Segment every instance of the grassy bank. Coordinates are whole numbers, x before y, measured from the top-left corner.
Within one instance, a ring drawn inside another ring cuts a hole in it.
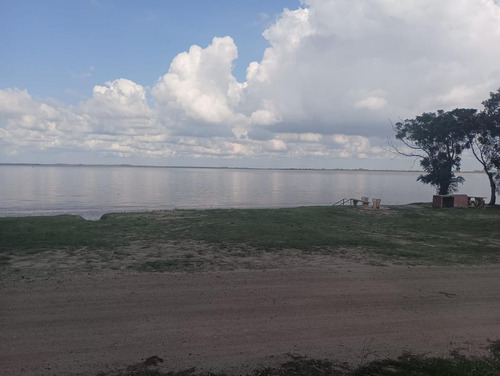
[[[435,264],[479,264],[500,262],[500,210],[496,208],[461,210],[439,210],[424,206],[403,206],[371,211],[349,207],[308,207],[280,209],[180,211],[140,213],[109,214],[97,221],[86,221],[76,216],[0,218],[0,264],[4,270],[23,269],[52,258],[68,263],[67,267],[124,269],[129,268],[148,271],[187,271],[262,267],[262,260],[275,260],[290,256],[296,259],[313,255],[341,257],[354,260],[376,263]]]

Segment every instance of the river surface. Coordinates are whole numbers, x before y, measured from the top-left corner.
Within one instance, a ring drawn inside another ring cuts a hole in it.
[[[311,170],[271,170],[151,167],[113,166],[80,166],[0,165],[0,216],[19,216],[73,214],[94,220],[109,212],[144,211],[180,208],[185,209],[230,208],[269,208],[326,205],[330,205],[344,198],[359,198],[363,196],[382,199],[382,204],[394,205],[415,202],[430,202],[435,191],[432,187],[416,182],[419,172]],[[484,173],[461,173],[467,181],[460,188],[460,192],[475,196],[489,196],[488,180]]]

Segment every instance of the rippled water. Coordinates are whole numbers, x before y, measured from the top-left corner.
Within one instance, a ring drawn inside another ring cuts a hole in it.
[[[415,181],[419,173],[411,172],[345,171],[323,170],[276,170],[177,168],[115,166],[50,166],[0,165],[0,216],[15,216],[69,214],[76,214],[88,219],[98,219],[102,214],[110,212],[135,211],[182,208],[243,208],[288,207],[316,205],[330,205],[343,198],[367,196],[381,198],[383,204],[402,204],[412,202],[430,202],[435,189]],[[485,173],[463,173],[466,181],[459,192],[472,195],[489,196],[488,183]]]

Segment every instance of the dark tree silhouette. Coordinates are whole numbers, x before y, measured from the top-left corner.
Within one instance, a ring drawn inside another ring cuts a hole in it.
[[[473,154],[481,164],[489,179],[491,195],[489,205],[495,205],[496,201],[496,193],[500,191],[500,88],[494,93],[490,92],[490,98],[482,103],[484,107],[483,111],[478,114],[476,118],[476,122],[472,124],[468,130],[469,145]]]
[[[402,150],[392,145],[398,154],[417,158],[426,174],[420,175],[417,180],[436,187],[437,193],[443,195],[455,192],[458,188],[458,184],[463,183],[464,179],[459,176],[455,176],[455,172],[460,171],[461,155],[462,151],[469,145],[466,130],[471,128],[475,119],[476,109],[457,109],[447,112],[440,110],[435,113],[425,113],[412,119],[407,119],[394,125],[397,139],[403,142],[407,150]]]

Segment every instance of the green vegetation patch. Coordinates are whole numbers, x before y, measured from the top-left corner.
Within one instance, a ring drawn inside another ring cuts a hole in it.
[[[68,262],[68,268],[82,262],[89,268],[134,269],[141,271],[193,271],[250,267],[258,262],[280,258],[316,255],[338,257],[371,262],[415,264],[479,264],[500,262],[500,212],[499,208],[477,209],[437,209],[415,206],[390,207],[377,210],[348,207],[307,207],[280,209],[205,210],[167,211],[144,213],[125,213],[104,215],[99,221],[87,221],[75,216],[0,218],[0,268],[16,267],[21,270],[42,259]]]
[[[277,367],[258,369],[246,374],[246,376],[410,376],[500,376],[500,359],[497,354],[492,351],[492,355],[488,357],[476,358],[469,358],[457,355],[452,358],[447,358],[426,357],[405,353],[397,359],[376,360],[356,368],[351,368],[346,364],[323,359],[313,359],[306,357],[294,355],[290,355],[291,360],[284,363]],[[141,362],[130,366],[125,369],[98,373],[98,376],[232,376],[232,374],[207,372],[201,373],[197,372],[195,367],[180,371],[162,371],[164,360],[157,356],[152,356]]]

